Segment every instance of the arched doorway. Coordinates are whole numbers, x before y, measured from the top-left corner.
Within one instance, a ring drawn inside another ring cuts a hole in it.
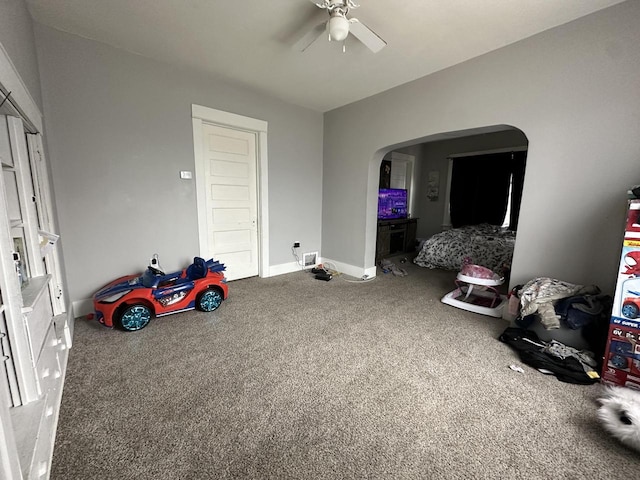
[[[469,158],[487,153],[522,152],[526,155],[528,140],[525,134],[517,128],[506,125],[497,125],[467,130],[441,133],[397,144],[378,151],[372,160],[372,167],[378,170],[395,155],[415,157],[411,181],[406,186],[408,198],[408,215],[417,219],[416,236],[418,242],[450,228],[449,214],[453,159]],[[509,202],[509,218],[515,213],[512,209],[519,209],[519,195],[516,202]],[[369,212],[377,220],[377,209]],[[378,192],[374,191],[369,193],[377,199]],[[522,184],[523,172],[518,181]],[[374,247],[366,252],[377,251]],[[377,253],[375,260],[379,260]]]

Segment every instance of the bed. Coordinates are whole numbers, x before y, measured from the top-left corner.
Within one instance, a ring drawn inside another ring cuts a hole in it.
[[[472,263],[486,267],[498,272],[510,268],[515,242],[515,232],[489,224],[481,224],[453,229],[434,235],[423,243],[418,255],[414,258],[414,263],[423,267],[444,269],[457,271],[461,269],[463,259],[468,256]]]

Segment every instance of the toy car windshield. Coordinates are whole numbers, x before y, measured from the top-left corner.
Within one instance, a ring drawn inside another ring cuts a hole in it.
[[[159,279],[165,275],[164,271],[160,265],[159,260],[158,254],[154,254],[150,261],[149,266],[140,278],[141,278],[142,283],[145,288],[156,288],[158,284]]]
[[[160,275],[156,274],[151,268],[148,268],[143,274],[140,278],[142,282],[142,285],[146,288],[156,288]]]

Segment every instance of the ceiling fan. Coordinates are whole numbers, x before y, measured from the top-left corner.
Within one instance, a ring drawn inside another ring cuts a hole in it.
[[[324,34],[328,35],[329,41],[333,41],[344,42],[350,32],[353,35],[372,51],[376,53],[386,46],[386,42],[364,24],[354,18],[347,18],[348,10],[360,7],[351,0],[322,0],[322,3],[315,0],[309,0],[319,8],[326,9],[330,19],[315,26],[296,43],[293,48],[300,51],[304,51],[319,38]],[[345,46],[343,42],[343,53],[345,50]]]

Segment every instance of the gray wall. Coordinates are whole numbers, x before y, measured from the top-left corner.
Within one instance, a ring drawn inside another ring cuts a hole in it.
[[[37,24],[35,28],[39,58],[50,159],[71,301],[87,299],[103,284],[118,276],[143,270],[152,253],[158,253],[163,267],[168,270],[183,268],[198,251],[197,218],[194,181],[180,180],[179,170],[195,170],[191,112],[191,105],[196,104],[268,121],[270,264],[277,265],[295,261],[290,251],[293,241],[301,241],[304,251],[320,251],[323,114],[291,105],[230,83],[195,72],[177,68]]]
[[[33,25],[31,18],[24,0],[1,0],[0,5],[0,42],[8,54],[29,92],[38,106],[42,111],[42,103],[40,83],[36,53]]]
[[[527,168],[511,282],[519,283],[538,276],[550,276],[576,283],[595,283],[607,291],[612,292],[620,253],[627,187],[640,181],[640,93],[636,84],[640,75],[640,2],[626,2],[418,80],[325,114],[322,255],[367,269],[374,264],[377,187],[380,160],[386,151],[421,141],[434,134],[497,125],[509,125],[521,129],[529,140]]]

